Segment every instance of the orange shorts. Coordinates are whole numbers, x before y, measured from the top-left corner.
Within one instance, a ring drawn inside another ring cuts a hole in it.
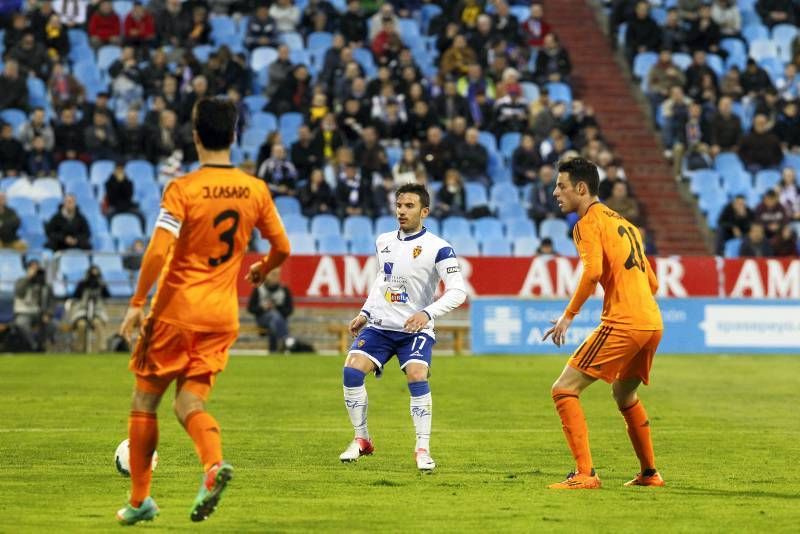
[[[601,325],[582,344],[568,361],[570,366],[583,373],[610,383],[616,380],[622,380],[639,377],[645,385],[649,383],[649,374],[653,358],[662,336],[663,330],[639,330],[623,329],[607,325]]]
[[[129,369],[137,375],[137,388],[154,393],[162,393],[173,379],[179,379],[179,387],[188,380],[213,386],[214,376],[225,368],[228,358],[228,351],[238,337],[238,332],[234,331],[216,333],[191,331],[160,321],[147,318],[144,327],[144,333],[138,339],[129,364]]]

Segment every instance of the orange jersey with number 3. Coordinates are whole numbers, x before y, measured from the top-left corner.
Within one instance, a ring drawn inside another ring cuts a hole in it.
[[[265,182],[229,166],[205,165],[198,170],[173,181],[165,189],[156,226],[168,230],[177,237],[160,277],[156,294],[151,304],[151,317],[192,331],[209,332],[237,331],[239,326],[238,311],[237,277],[254,228],[258,228],[264,238],[285,236],[284,227]]]
[[[574,227],[573,237],[583,264],[584,271],[599,274],[599,281],[605,292],[601,323],[639,330],[659,330],[663,328],[660,311],[653,295],[658,286],[655,275],[645,256],[641,236],[636,226],[603,204],[598,202],[591,205],[585,214]],[[577,313],[571,302],[567,309],[570,313]]]

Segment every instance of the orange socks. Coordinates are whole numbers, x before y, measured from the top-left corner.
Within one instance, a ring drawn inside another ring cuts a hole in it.
[[[158,442],[158,427],[156,413],[132,411],[129,417],[129,425],[130,469],[132,484],[130,503],[134,507],[138,508],[143,500],[149,496],[152,476],[151,463],[152,456]]]
[[[588,431],[583,411],[577,394],[569,390],[554,390],[552,396],[557,410],[562,422],[562,426],[565,436],[576,462],[577,468],[579,473],[588,475],[592,472],[593,464],[589,446]]]
[[[222,457],[221,435],[218,423],[210,414],[204,411],[195,411],[187,416],[185,422],[185,429],[193,441],[198,455],[204,468],[204,471],[208,471],[211,466],[221,461]]]
[[[628,435],[641,465],[641,471],[644,472],[649,469],[655,469],[654,453],[651,438],[650,426],[647,414],[643,405],[638,399],[634,404],[621,410],[621,412],[626,422]]]

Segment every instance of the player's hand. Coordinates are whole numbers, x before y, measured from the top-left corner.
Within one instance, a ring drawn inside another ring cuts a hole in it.
[[[129,344],[131,341],[133,330],[143,324],[144,320],[144,312],[142,307],[129,306],[127,310],[119,330],[119,334],[126,339]]]
[[[559,347],[565,343],[565,335],[567,330],[571,324],[572,320],[564,315],[563,315],[557,320],[550,321],[554,326],[548,329],[543,336],[542,341],[546,341],[547,338],[552,335],[552,339],[554,344]]]
[[[361,329],[367,324],[367,319],[364,315],[360,314],[351,320],[349,327],[349,332],[353,337],[357,337]]]
[[[429,316],[423,311],[419,311],[410,316],[407,320],[404,325],[404,329],[406,332],[415,333],[421,331],[430,320]]]
[[[262,263],[260,261],[253,264],[250,268],[248,273],[246,274],[245,279],[249,282],[255,287],[260,287],[264,282],[266,278],[266,274],[262,270]]]

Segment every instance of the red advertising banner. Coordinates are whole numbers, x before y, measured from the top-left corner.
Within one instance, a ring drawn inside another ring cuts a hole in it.
[[[682,257],[674,256],[651,258],[660,284],[658,295],[665,297],[800,298],[800,259],[724,259],[712,256]],[[508,258],[461,257],[462,271],[471,296],[502,296],[552,298],[568,298],[576,288],[581,272],[578,258],[556,257]],[[328,306],[358,306],[365,300],[377,272],[376,259],[372,256],[292,256],[283,267],[282,280],[290,287],[298,304]],[[244,271],[260,256],[252,254],[245,259],[239,286],[239,294],[243,299],[249,296],[250,287],[244,280]]]

